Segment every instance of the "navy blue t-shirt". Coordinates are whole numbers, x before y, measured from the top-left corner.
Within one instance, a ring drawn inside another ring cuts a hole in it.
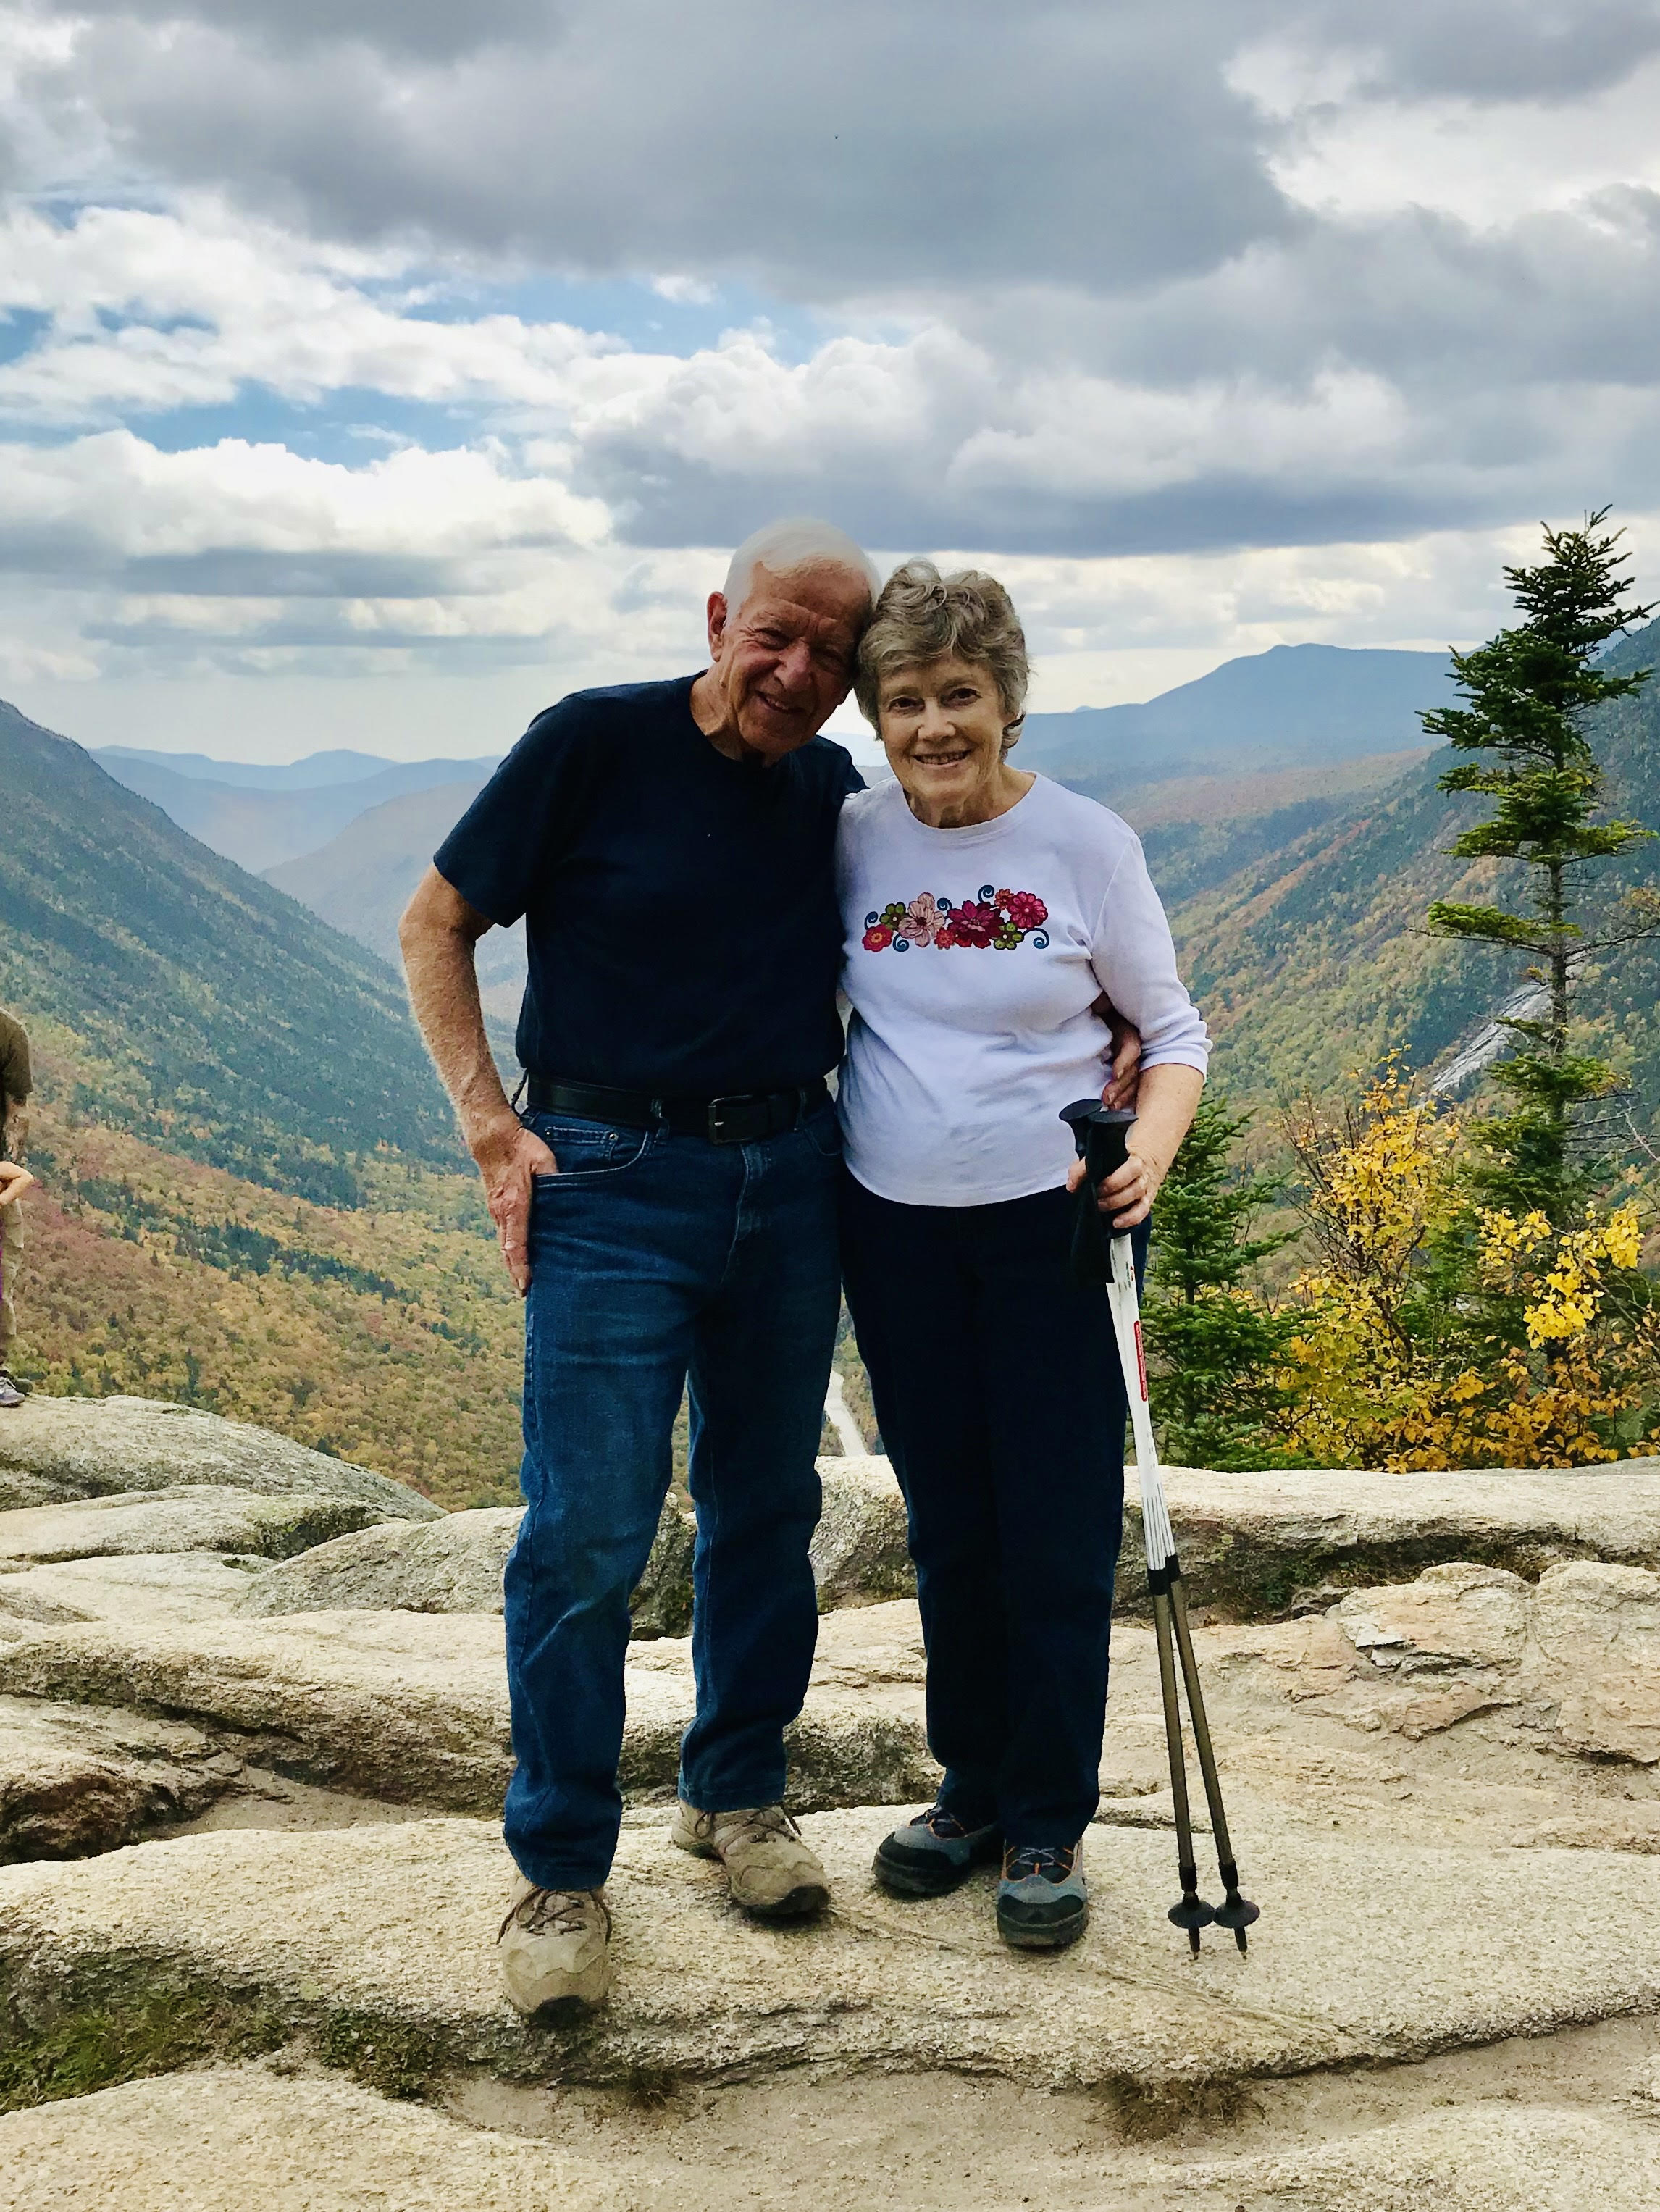
[[[843,797],[863,784],[845,750],[819,737],[767,768],[723,757],[695,723],[690,704],[694,678],[573,694],[538,717],[435,855],[437,870],[466,902],[500,927],[526,916],[529,980],[516,1037],[520,1063],[539,1075],[672,1095],[705,1097],[799,1086],[824,1073],[840,1059],[843,1036],[834,1002],[842,942],[833,872],[836,829]]]

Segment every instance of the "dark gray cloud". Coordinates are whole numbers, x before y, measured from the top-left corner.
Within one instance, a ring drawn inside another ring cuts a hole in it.
[[[1037,10],[847,0],[836,9],[781,9],[774,0],[734,0],[711,12],[666,0],[571,0],[563,19],[503,50],[503,0],[483,9],[481,49],[432,63],[384,41],[381,7],[339,13],[340,38],[330,55],[240,27],[241,7],[190,11],[162,37],[129,12],[100,20],[80,39],[70,72],[77,97],[91,100],[135,167],[295,212],[332,235],[410,234],[575,270],[688,269],[738,273],[798,299],[922,281],[1000,282],[1030,273],[1115,287],[1211,265],[1294,221],[1263,166],[1268,125],[1219,70],[1232,36],[1225,0],[1177,0],[1158,9],[1077,2]]]
[[[1289,243],[1271,242],[1221,269],[1162,286],[1129,302],[1038,288],[997,298],[953,301],[952,316],[967,337],[1003,352],[1018,325],[1038,358],[1164,386],[1250,374],[1284,387],[1301,386],[1315,364],[1335,360],[1375,371],[1418,395],[1586,382],[1651,386],[1660,362],[1660,193],[1625,187],[1579,210],[1535,213],[1501,229],[1481,230],[1428,210],[1304,227]]]
[[[1365,58],[1367,80],[1376,90],[1490,100],[1570,100],[1624,79],[1638,64],[1660,48],[1660,6],[1653,0],[1390,0],[1387,8],[1358,9],[1352,0],[1323,0],[1323,4],[1286,10],[1281,20],[1286,33],[1300,32],[1315,46],[1352,49]]]
[[[114,533],[102,534],[85,514],[55,522],[10,517],[0,530],[0,568],[65,586],[99,581],[131,592],[206,598],[338,600],[350,599],[391,599],[468,596],[487,588],[466,564],[429,551],[396,555],[339,546],[307,552],[281,552],[234,544],[170,555],[136,554],[119,542]],[[122,488],[125,502],[137,505],[131,487]]]
[[[1263,43],[1352,62],[1366,94],[1571,100],[1620,81],[1660,47],[1660,0],[1401,0],[1362,12],[1348,0],[1060,0],[1019,9],[998,0],[842,0],[833,9],[736,0],[696,10],[675,0],[76,0],[62,12],[88,23],[65,70],[38,73],[38,97],[91,105],[136,169],[178,182],[208,183],[345,237],[410,234],[581,272],[671,269],[744,275],[793,298],[824,300],[858,289],[1037,278],[1114,290],[1209,267],[1298,226],[1268,173],[1278,127],[1227,83],[1228,63]]]
[[[550,0],[473,0],[464,8],[449,0],[355,0],[345,7],[332,0],[76,0],[75,6],[58,11],[75,18],[172,27],[182,21],[221,28],[253,46],[280,53],[301,45],[357,43],[386,55],[450,58],[499,43],[544,43],[558,37],[564,9]]]
[[[353,668],[390,653],[441,663],[453,673],[543,665],[563,641],[556,632],[539,631],[531,635],[443,635],[386,626],[367,634],[344,623],[277,611],[256,624],[216,631],[154,619],[135,622],[94,619],[82,623],[80,633],[88,641],[138,656],[159,672],[176,665],[182,654],[230,670],[246,666],[252,655],[278,650],[305,653],[314,668],[320,655],[325,670],[329,655]]]
[[[1217,553],[1256,548],[1385,542],[1441,530],[1501,526],[1538,512],[1564,519],[1606,499],[1629,509],[1660,507],[1660,409],[1627,434],[1570,444],[1525,410],[1496,422],[1484,408],[1462,442],[1451,427],[1413,463],[1396,456],[1359,457],[1350,469],[1323,459],[1298,475],[1254,454],[1246,439],[1233,465],[1200,460],[1190,475],[1149,490],[1124,491],[1009,475],[958,489],[928,455],[910,470],[843,464],[832,469],[779,469],[761,484],[695,461],[666,459],[660,449],[620,441],[587,457],[583,484],[617,498],[627,542],[659,546],[736,542],[774,513],[820,512],[867,544],[982,549],[993,553],[1087,556]]]

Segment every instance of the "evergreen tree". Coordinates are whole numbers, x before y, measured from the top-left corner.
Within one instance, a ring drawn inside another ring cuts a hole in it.
[[[1284,1188],[1278,1180],[1232,1169],[1229,1156],[1248,1119],[1229,1116],[1225,1097],[1207,1092],[1159,1194],[1155,1217],[1148,1297],[1144,1310],[1144,1335],[1157,1376],[1153,1395],[1161,1449],[1175,1462],[1221,1468],[1241,1468],[1284,1463],[1284,1445],[1274,1441],[1287,1395],[1278,1378],[1289,1364],[1291,1339],[1299,1325],[1296,1314],[1277,1315],[1251,1296],[1245,1285],[1250,1271],[1291,1240],[1292,1232],[1252,1237],[1255,1218]]]
[[[1608,640],[1644,619],[1653,608],[1619,601],[1628,586],[1618,532],[1598,535],[1609,511],[1602,507],[1576,530],[1545,531],[1546,561],[1535,568],[1507,567],[1505,576],[1524,619],[1468,654],[1452,654],[1456,679],[1468,705],[1422,714],[1423,727],[1461,752],[1491,757],[1458,763],[1440,779],[1444,791],[1482,793],[1499,802],[1492,817],[1459,836],[1449,851],[1459,858],[1518,860],[1535,873],[1521,912],[1494,905],[1435,902],[1426,917],[1435,933],[1513,947],[1532,957],[1525,974],[1548,988],[1541,1018],[1504,1018],[1523,1047],[1493,1072],[1515,1105],[1478,1127],[1487,1158],[1474,1177],[1478,1196],[1517,1216],[1536,1210],[1560,1229],[1582,1210],[1591,1177],[1571,1146],[1575,1109],[1611,1088],[1614,1072],[1604,1062],[1569,1046],[1576,969],[1584,955],[1656,933],[1651,908],[1633,904],[1627,924],[1595,939],[1584,933],[1578,873],[1588,863],[1619,855],[1652,833],[1633,822],[1594,820],[1603,801],[1604,776],[1582,728],[1587,709],[1637,691],[1650,672],[1614,676],[1596,665]]]

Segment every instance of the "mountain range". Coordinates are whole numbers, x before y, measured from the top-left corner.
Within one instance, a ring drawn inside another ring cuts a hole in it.
[[[396,966],[399,959],[397,936],[398,920],[433,854],[486,779],[482,772],[469,780],[413,790],[371,807],[319,848],[265,871],[266,880]],[[476,957],[481,997],[498,1049],[508,1057],[526,980],[523,921],[508,930],[491,930],[480,940]]]
[[[38,1174],[19,1294],[21,1372],[49,1393],[133,1392],[253,1420],[406,1481],[452,1505],[507,1504],[515,1496],[522,1322],[471,1172],[409,1015],[400,980],[380,958],[177,827],[159,807],[114,781],[86,750],[0,705],[0,998],[29,1028],[37,1076],[28,1160]]]
[[[1420,710],[1448,703],[1449,656],[1444,653],[1308,645],[1279,645],[1256,655],[1238,657],[1146,702],[1027,716],[1020,741],[1023,762],[1114,804],[1111,791],[1135,789],[1178,776],[1320,767],[1423,744]]]
[[[69,1046],[87,1109],[108,1124],[271,1186],[326,1202],[350,1201],[356,1188],[354,1160],[388,1146],[415,1160],[453,1161],[456,1146],[448,1109],[410,1019],[398,978],[362,946],[182,830],[162,810],[113,780],[85,750],[0,703],[0,790],[5,793],[5,835],[0,842],[0,1000]]]
[[[293,763],[275,764],[228,762],[205,755],[112,745],[93,749],[94,756],[118,780],[127,781],[122,771],[123,763],[156,766],[192,780],[216,781],[245,789],[279,791],[307,790],[363,781],[381,773],[390,764],[385,757],[341,750],[316,752]]]
[[[0,855],[0,998],[28,1022],[41,1073],[33,1158],[42,1172],[25,1295],[25,1369],[49,1389],[133,1389],[258,1420],[411,1481],[450,1504],[502,1502],[512,1495],[520,1315],[445,1107],[386,958],[405,892],[489,763],[410,763],[436,780],[387,795],[364,755],[293,765],[319,782],[240,786],[204,757],[163,773],[246,799],[362,804],[346,825],[261,879],[214,852],[73,744],[0,707],[0,781],[8,807]],[[1231,746],[1128,738],[1124,719],[1082,726],[1066,781],[1116,778],[1116,802],[1138,822],[1168,899],[1184,966],[1216,1037],[1215,1075],[1239,1104],[1261,1109],[1292,1091],[1330,1091],[1394,1045],[1432,1064],[1515,989],[1517,963],[1424,935],[1420,918],[1431,897],[1487,890],[1499,872],[1449,860],[1444,850],[1475,804],[1436,789],[1447,756],[1426,753],[1401,706],[1434,671],[1383,669],[1395,696],[1369,722],[1357,708],[1323,759],[1288,706],[1285,738],[1259,719]],[[1660,1127],[1660,952],[1645,945],[1587,976],[1587,1001],[1630,1075],[1636,1127]],[[1660,686],[1599,715],[1594,731],[1619,811],[1660,824]],[[1624,666],[1660,659],[1660,624],[1615,649]],[[514,936],[492,932],[486,959],[523,960]],[[509,1015],[516,982],[502,975],[497,1012]],[[1298,657],[1260,659],[1302,679]]]
[[[1341,815],[1362,793],[1390,783],[1426,751],[1416,714],[1444,696],[1446,655],[1310,646],[1281,647],[1237,659],[1145,703],[1027,717],[1018,759],[1116,807],[1142,834],[1155,879],[1171,904],[1198,894]],[[391,763],[353,751],[322,752],[279,769],[111,747],[95,756],[112,774],[155,800],[185,830],[288,892],[339,930],[395,963],[397,918],[432,852],[496,763],[494,758]],[[522,929],[486,936],[478,952],[481,988],[493,1033],[503,1045],[515,1019],[525,975]]]
[[[1515,987],[1513,961],[1423,935],[1419,920],[1432,897],[1473,894],[1495,878],[1493,865],[1454,863],[1443,852],[1471,807],[1436,788],[1443,760],[1425,746],[1416,715],[1447,694],[1445,655],[1286,646],[1232,662],[1145,704],[1028,718],[1018,758],[1114,804],[1140,829],[1195,989],[1219,1040],[1218,1072],[1242,1100],[1263,1103],[1291,1088],[1329,1083],[1396,1043],[1426,1066]],[[128,750],[112,765],[125,775],[170,778],[164,804],[185,807],[179,793],[310,810],[310,848],[269,866],[265,896],[300,929],[304,906],[334,929],[319,929],[301,964],[337,976],[344,936],[393,961],[397,917],[429,856],[491,769],[490,760],[377,763],[367,754],[319,754],[290,766],[279,789],[236,785],[228,765],[198,755],[172,771]],[[1616,804],[1638,818],[1660,822],[1660,692],[1651,690],[1601,722]],[[481,978],[496,1034],[512,1020],[523,975],[522,933],[490,933],[481,949]],[[1645,1030],[1645,951],[1639,950],[1610,982],[1628,1011],[1630,1037]],[[361,963],[404,1035],[416,1088],[431,1093],[390,977],[372,957]],[[1660,625],[1615,648],[1629,665],[1660,657]],[[177,839],[169,865],[186,878],[209,862],[199,843]],[[62,746],[89,769],[88,755],[36,731],[33,743]],[[130,798],[133,822],[160,819]],[[232,867],[222,878],[246,888],[248,878]],[[295,988],[320,1006],[319,986]]]
[[[496,763],[436,759],[404,763],[347,752],[318,754],[284,770],[259,769],[239,772],[239,764],[185,755],[179,767],[167,756],[106,747],[93,755],[112,777],[160,806],[171,820],[224,857],[256,873],[314,850],[362,815],[404,794],[471,777],[481,782]],[[251,781],[282,775],[284,781]],[[361,763],[364,772],[344,772]]]
[[[1444,751],[1425,757],[1385,790],[1360,798],[1331,820],[1258,857],[1174,908],[1171,915],[1186,975],[1219,1043],[1216,1071],[1237,1099],[1260,1106],[1302,1089],[1322,1093],[1398,1046],[1418,1068],[1429,1068],[1508,997],[1522,979],[1523,957],[1427,935],[1423,915],[1432,898],[1511,901],[1522,889],[1520,864],[1453,860],[1445,848],[1488,802],[1439,791],[1438,777],[1455,757]],[[1588,1045],[1620,1064],[1629,1079],[1628,1110],[1640,1153],[1660,1121],[1660,942],[1649,941],[1585,964],[1581,975]],[[1607,772],[1608,812],[1660,828],[1660,672],[1645,690],[1589,717],[1586,731]],[[1660,848],[1648,842],[1588,877],[1593,915],[1633,885],[1652,883],[1660,871]],[[1614,642],[1606,664],[1617,671],[1660,667],[1660,622]]]

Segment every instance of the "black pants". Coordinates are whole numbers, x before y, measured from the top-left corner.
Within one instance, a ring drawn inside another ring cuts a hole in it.
[[[1076,1291],[1066,1279],[1072,1202],[1063,1188],[999,1204],[959,1208],[900,1205],[876,1196],[842,1171],[843,1280],[883,1437],[906,1499],[927,1652],[929,1746],[946,1772],[940,1801],[970,1827],[999,1820],[1009,1846],[1073,1844],[1098,1805],[1115,1571],[1122,1533],[1126,1401],[1104,1290]]]

